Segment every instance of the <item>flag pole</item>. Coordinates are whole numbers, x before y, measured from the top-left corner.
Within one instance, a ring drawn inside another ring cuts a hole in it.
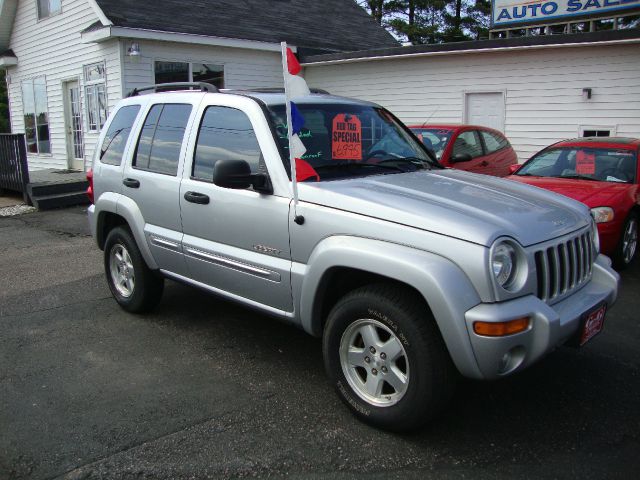
[[[289,71],[287,57],[287,46],[286,42],[281,42],[283,74],[285,97],[286,115],[288,136],[290,168],[293,194],[293,206],[295,223],[304,222],[304,218],[297,215],[298,197],[298,191],[296,171],[296,165],[292,140],[293,134],[292,125],[291,101],[289,94],[287,83],[287,74]]]

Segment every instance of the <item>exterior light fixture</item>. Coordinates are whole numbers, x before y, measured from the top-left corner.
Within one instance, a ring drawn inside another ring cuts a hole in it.
[[[140,47],[138,43],[134,42],[128,47],[127,51],[127,55],[131,57],[138,57],[141,55],[140,51]]]
[[[583,88],[582,90],[582,94],[583,100],[590,100],[592,97],[592,89],[590,88]]]

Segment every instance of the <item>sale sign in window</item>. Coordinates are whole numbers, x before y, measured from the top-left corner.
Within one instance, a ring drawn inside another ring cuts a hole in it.
[[[581,150],[576,153],[576,173],[582,175],[595,175],[595,153],[591,153]]]
[[[347,114],[339,114],[333,119],[332,136],[332,156],[333,160],[351,160],[362,161],[362,129],[361,122],[356,116]]]

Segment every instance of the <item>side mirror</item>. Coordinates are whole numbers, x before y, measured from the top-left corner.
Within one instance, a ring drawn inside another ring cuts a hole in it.
[[[509,172],[510,174],[514,174],[519,170],[522,165],[520,164],[513,164],[509,166]]]
[[[241,160],[219,160],[214,164],[213,175],[213,183],[220,187],[232,189],[245,189],[252,187],[257,191],[265,193],[273,193],[269,184],[267,175],[261,174],[252,174],[248,162]]]
[[[467,153],[460,153],[453,155],[450,160],[451,163],[457,163],[466,162],[472,160],[472,158],[471,154]]]

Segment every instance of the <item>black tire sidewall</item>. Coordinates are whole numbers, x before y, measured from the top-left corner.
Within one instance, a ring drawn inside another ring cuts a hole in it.
[[[379,296],[353,294],[348,296],[335,307],[329,316],[325,330],[323,345],[325,365],[327,373],[339,396],[356,415],[368,423],[393,431],[406,431],[419,428],[434,415],[439,408],[438,395],[431,390],[438,382],[434,380],[434,369],[439,363],[433,354],[434,349],[439,347],[437,343],[425,341],[424,329],[419,328],[417,321],[433,321],[429,318],[419,320],[403,309]],[[340,342],[343,334],[349,325],[359,319],[375,319],[390,329],[403,344],[409,365],[409,384],[406,392],[399,402],[391,406],[374,406],[362,399],[351,387],[342,369],[339,352]],[[431,334],[437,336],[437,340],[441,340],[437,331]]]
[[[113,296],[121,307],[130,312],[141,312],[147,310],[150,305],[150,295],[155,285],[150,285],[151,282],[162,282],[157,278],[150,278],[154,275],[148,268],[136,243],[132,235],[128,229],[121,227],[115,227],[108,235],[105,243],[104,256],[104,266],[108,284]],[[134,270],[135,281],[134,288],[132,295],[128,297],[121,295],[116,288],[111,275],[110,264],[111,253],[113,248],[118,244],[122,245],[127,251],[130,257]]]
[[[636,223],[636,231],[639,227],[640,216],[635,212],[630,212],[625,221],[623,225],[621,235],[618,244],[616,248],[614,259],[614,264],[617,269],[622,270],[627,268],[633,264],[636,260],[638,256],[638,246],[636,246],[636,250],[633,257],[630,262],[625,262],[623,249],[624,237],[628,224],[634,219]]]

